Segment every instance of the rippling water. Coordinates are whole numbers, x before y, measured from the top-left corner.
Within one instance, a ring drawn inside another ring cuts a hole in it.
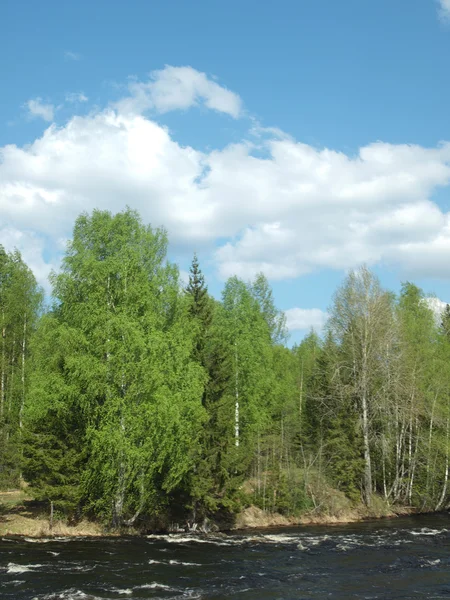
[[[203,537],[180,535],[161,536],[155,535],[139,538],[54,539],[0,538],[0,599],[30,599],[43,600],[155,598],[227,599],[233,597],[247,599],[308,599],[341,598],[381,599],[450,598],[450,515],[438,515],[334,527],[314,527]]]

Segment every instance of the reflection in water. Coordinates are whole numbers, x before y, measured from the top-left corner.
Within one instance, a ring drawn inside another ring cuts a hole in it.
[[[152,535],[140,538],[56,539],[5,538],[0,541],[0,587],[2,600],[48,600],[142,598],[184,598],[225,599],[233,597],[248,599],[284,599],[353,598],[380,599],[449,598],[450,591],[450,516],[436,515],[333,527],[310,527],[266,532],[254,531],[245,534],[217,535],[199,537],[184,535]]]

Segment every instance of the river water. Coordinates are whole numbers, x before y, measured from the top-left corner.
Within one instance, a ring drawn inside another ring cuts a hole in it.
[[[308,527],[199,537],[184,535],[108,538],[48,539],[0,538],[0,600],[77,600],[153,598],[223,599],[236,598],[260,600],[271,599],[317,599],[334,598],[387,599],[450,598],[450,515],[434,515],[329,527]]]

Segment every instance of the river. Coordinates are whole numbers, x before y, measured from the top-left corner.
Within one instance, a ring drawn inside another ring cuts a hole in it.
[[[305,527],[293,529],[255,531],[203,537],[180,535],[107,538],[69,538],[54,539],[0,538],[0,600],[70,600],[176,598],[225,600],[231,598],[259,600],[274,599],[411,599],[425,598],[434,599],[450,597],[450,516],[441,514],[329,527]]]

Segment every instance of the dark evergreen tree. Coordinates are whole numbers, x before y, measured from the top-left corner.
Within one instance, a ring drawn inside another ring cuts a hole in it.
[[[190,269],[189,283],[186,288],[186,293],[189,299],[189,313],[197,328],[195,338],[195,346],[193,358],[207,371],[207,353],[206,349],[209,332],[212,323],[213,307],[212,299],[209,295],[203,274],[199,266],[197,255],[194,255]],[[203,404],[206,400],[206,396],[204,393]]]

